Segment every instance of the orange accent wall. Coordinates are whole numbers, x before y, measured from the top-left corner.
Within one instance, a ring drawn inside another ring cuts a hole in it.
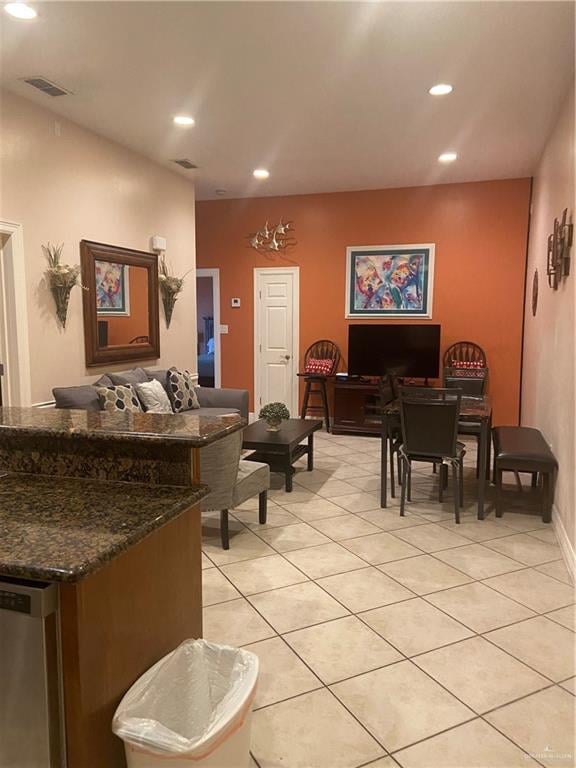
[[[348,320],[344,319],[346,246],[430,243],[436,244],[433,312],[432,323],[440,323],[442,350],[457,340],[467,339],[479,343],[487,353],[490,369],[490,390],[494,406],[494,423],[518,423],[524,283],[530,187],[530,179],[508,180],[357,192],[197,202],[197,267],[220,268],[221,322],[229,326],[229,334],[222,336],[222,386],[246,388],[253,394],[253,267],[298,265],[300,269],[300,356],[315,339],[330,338],[338,343],[346,361]],[[288,256],[263,256],[248,246],[247,236],[268,222],[275,223],[280,219],[293,221],[298,244]],[[241,309],[230,308],[230,298],[241,297]],[[382,320],[387,323],[404,321]]]

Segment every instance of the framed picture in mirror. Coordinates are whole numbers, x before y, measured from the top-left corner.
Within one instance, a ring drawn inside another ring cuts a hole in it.
[[[82,282],[86,289],[83,293],[85,356],[87,366],[97,366],[109,363],[118,363],[157,358],[160,356],[158,283],[158,262],[155,254],[85,240],[80,243]]]

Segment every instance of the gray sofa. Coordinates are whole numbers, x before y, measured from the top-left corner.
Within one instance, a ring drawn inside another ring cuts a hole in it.
[[[135,368],[128,371],[107,373],[101,376],[91,385],[85,385],[66,387],[56,387],[52,390],[56,408],[66,408],[93,411],[101,410],[101,405],[95,386],[106,386],[142,383],[156,378],[166,388],[167,369],[153,369]],[[236,389],[224,389],[197,387],[195,389],[201,407],[191,412],[196,415],[206,415],[215,416],[237,412],[248,420],[248,391]]]

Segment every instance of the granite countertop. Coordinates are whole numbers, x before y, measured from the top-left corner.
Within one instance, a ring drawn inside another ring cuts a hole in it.
[[[202,447],[244,427],[247,423],[241,416],[234,414],[215,417],[194,415],[194,411],[177,414],[130,413],[63,409],[54,409],[3,407],[0,411],[0,435],[39,435],[105,441],[153,442],[162,444],[175,443],[192,447]]]
[[[201,485],[188,487],[148,485],[20,474],[10,474],[0,477],[0,575],[56,582],[74,582],[92,573],[197,502],[208,493],[208,487]]]

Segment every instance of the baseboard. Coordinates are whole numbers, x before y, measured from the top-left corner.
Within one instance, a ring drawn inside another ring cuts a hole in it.
[[[576,582],[576,552],[564,526],[563,521],[555,504],[553,510],[552,522],[565,563],[571,575],[573,582]]]
[[[49,401],[45,401],[41,402],[33,403],[31,407],[36,408],[51,408],[55,407],[55,400],[51,400]]]

